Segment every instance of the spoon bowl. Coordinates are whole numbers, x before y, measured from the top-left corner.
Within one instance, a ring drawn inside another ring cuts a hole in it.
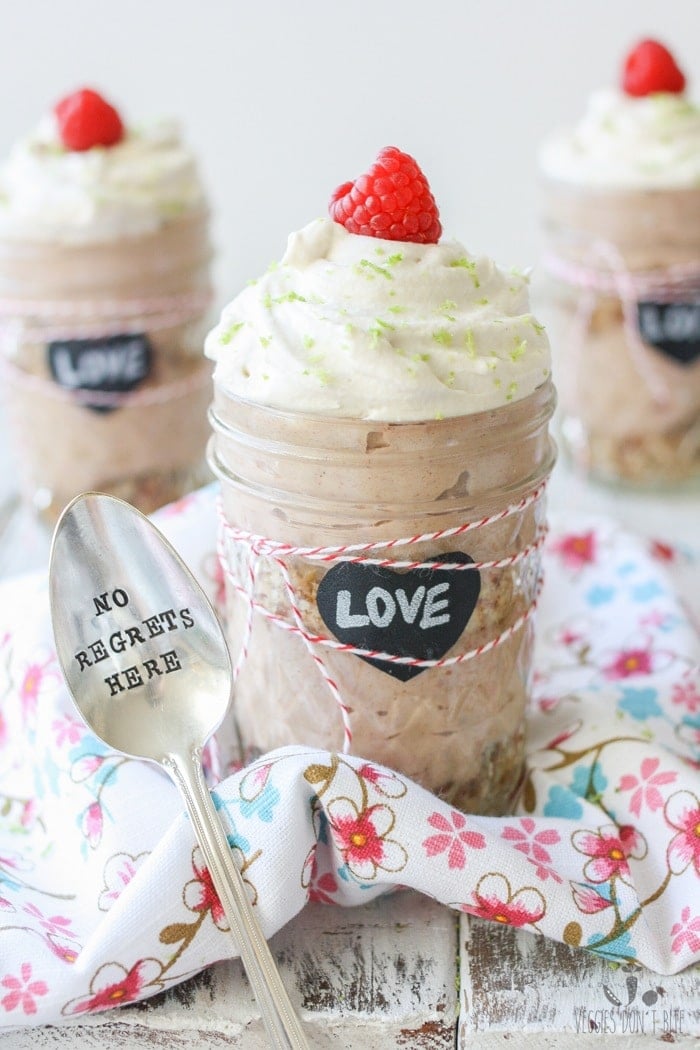
[[[201,751],[228,711],[231,697],[232,670],[227,644],[215,611],[186,565],[149,519],[123,500],[99,493],[85,493],[68,504],[57,524],[52,543],[49,568],[49,597],[57,656],[76,707],[91,730],[111,749],[160,764],[181,791],[192,825],[262,1014],[271,1046],[285,1050],[304,1050],[309,1047],[260,926],[203,777]]]
[[[189,747],[203,746],[224,719],[230,705],[232,672],[229,652],[216,613],[178,554],[138,511],[112,496],[85,493],[67,507],[57,526],[52,545],[49,576],[53,627],[57,651],[67,685],[85,721],[96,735],[120,752],[161,763],[172,749],[174,740]]]

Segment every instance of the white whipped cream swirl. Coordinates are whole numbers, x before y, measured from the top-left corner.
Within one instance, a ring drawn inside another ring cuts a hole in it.
[[[127,129],[123,140],[111,147],[97,147],[81,152],[68,151],[60,142],[55,117],[49,116],[43,120],[34,134],[16,143],[0,172],[0,237],[72,243],[90,243],[150,233],[169,221],[205,207],[205,196],[192,152],[182,143],[177,124],[168,120],[139,128]]]
[[[551,366],[548,337],[529,311],[528,280],[521,274],[505,272],[487,258],[474,258],[454,239],[431,245],[397,242],[350,234],[341,226],[324,217],[290,236],[285,256],[260,279],[248,285],[223,311],[219,325],[207,337],[205,353],[216,361],[215,382],[234,396],[278,409],[325,416],[400,422],[440,419],[496,408],[529,395],[548,378]]]
[[[620,91],[607,89],[592,93],[584,117],[575,128],[554,135],[545,142],[540,152],[540,167],[545,176],[581,185],[631,189],[660,188],[690,188],[700,186],[700,109],[681,94],[662,93],[641,97],[630,97]]]

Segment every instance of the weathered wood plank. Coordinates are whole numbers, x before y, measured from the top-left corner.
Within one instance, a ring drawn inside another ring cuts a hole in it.
[[[311,1045],[320,1050],[388,1050],[411,1047],[429,1050],[454,1049],[458,1010],[458,921],[454,912],[412,892],[402,892],[354,910],[312,904],[271,941],[286,987],[305,1024]],[[20,1030],[0,1036],[0,1050],[63,1050],[77,1043],[85,1050],[128,1050],[144,1047],[261,1050],[269,1047],[248,982],[238,961],[220,963],[168,993],[132,1007],[82,1020],[80,1024]]]
[[[460,940],[460,982],[461,1004],[458,1049],[506,1047],[510,1050],[564,1050],[581,1045],[613,1048],[621,1050],[669,1045],[700,1047],[700,965],[671,977],[660,977],[641,967],[616,967],[588,953],[531,933],[462,916]]]

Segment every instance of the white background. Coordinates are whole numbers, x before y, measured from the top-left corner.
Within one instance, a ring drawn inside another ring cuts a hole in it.
[[[471,252],[489,254],[505,266],[536,267],[539,253],[537,148],[545,134],[579,119],[591,89],[617,84],[624,55],[641,38],[654,35],[671,47],[687,76],[690,96],[700,102],[700,0],[202,0],[0,0],[0,157],[63,95],[81,86],[94,86],[118,106],[127,122],[162,116],[176,116],[197,153],[211,201],[217,308],[282,254],[288,233],[325,212],[333,188],[365,171],[383,145],[395,144],[417,157],[437,198],[446,235],[459,238]],[[561,456],[549,491],[552,508],[602,512],[643,533],[696,543],[698,496],[693,492],[655,496],[590,486],[568,471]],[[9,562],[0,555],[0,576],[46,563],[47,538],[20,515],[12,519]],[[16,483],[0,410],[0,535]]]
[[[332,189],[365,170],[383,145],[396,144],[416,157],[430,180],[447,234],[458,237],[471,252],[492,254],[502,265],[530,266],[538,257],[536,147],[546,132],[577,119],[592,88],[616,83],[624,54],[641,36],[656,35],[673,49],[690,82],[691,95],[700,100],[700,0],[299,0],[0,0],[0,155],[62,95],[84,84],[101,89],[129,119],[176,115],[198,154],[212,203],[218,303],[224,301],[283,252],[287,234],[325,211]]]

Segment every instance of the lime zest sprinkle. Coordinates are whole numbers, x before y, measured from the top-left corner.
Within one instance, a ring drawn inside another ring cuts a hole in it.
[[[529,319],[528,317],[529,322],[536,332],[539,334],[543,333],[545,330],[545,326],[537,321],[534,316],[530,315]]]
[[[501,378],[496,376],[494,377],[493,378],[493,384],[496,388],[500,388],[502,384]]]
[[[387,308],[389,313],[390,312],[393,314],[398,314],[402,313],[406,311],[406,307],[396,304]]]
[[[385,267],[380,266],[369,259],[361,259],[355,271],[371,279],[376,275],[380,275],[389,280],[393,280],[393,276],[389,270]]]
[[[430,359],[430,354],[426,352],[422,353],[416,353],[411,355],[411,360],[417,361],[428,362]]]
[[[485,306],[489,304],[489,301],[487,297],[483,297],[478,300],[477,301],[477,305]]]
[[[453,300],[446,299],[438,308],[438,312],[444,314],[449,321],[456,322],[456,317],[452,315],[451,311],[457,310],[457,303]]]
[[[465,257],[461,257],[449,263],[451,268],[462,268],[468,271],[476,288],[480,288],[480,283],[477,272],[477,264],[475,260],[471,260]]]
[[[293,290],[292,290],[274,298],[268,293],[263,297],[263,305],[270,310],[274,305],[279,305],[284,303],[299,302],[307,302],[306,298]]]
[[[322,386],[326,386],[330,384],[331,380],[330,374],[327,370],[323,369],[316,369],[314,373],[315,377]]]
[[[434,418],[437,422],[444,419],[444,414],[443,412],[439,410],[435,412]]]
[[[498,366],[499,361],[498,357],[493,353],[486,362],[486,366],[490,371],[494,371]]]
[[[518,388],[518,384],[514,381],[509,384],[507,389],[506,398],[507,402],[512,400]]]
[[[451,346],[453,339],[452,334],[447,328],[441,328],[432,332],[432,339],[439,344],[445,346]]]
[[[303,345],[306,350],[311,349],[315,344],[315,339],[309,335],[305,335],[303,338]]]
[[[387,257],[387,263],[393,265],[397,264],[403,261],[404,257],[403,252],[397,252]]]
[[[477,355],[476,350],[473,329],[467,329],[464,340],[465,345],[469,359],[475,359]]]
[[[240,322],[236,322],[229,327],[226,331],[220,334],[219,339],[219,343],[222,345],[226,345],[230,344],[237,334],[244,326],[246,322],[242,321]]]
[[[446,383],[447,387],[453,387],[456,379],[456,375],[454,371],[450,371],[447,376]]]
[[[522,357],[523,357],[527,350],[527,341],[525,338],[520,340],[516,340],[516,345],[509,355],[512,362],[517,362]]]
[[[262,334],[259,338],[262,346],[266,348],[271,344],[272,340],[270,336],[262,336]]]

